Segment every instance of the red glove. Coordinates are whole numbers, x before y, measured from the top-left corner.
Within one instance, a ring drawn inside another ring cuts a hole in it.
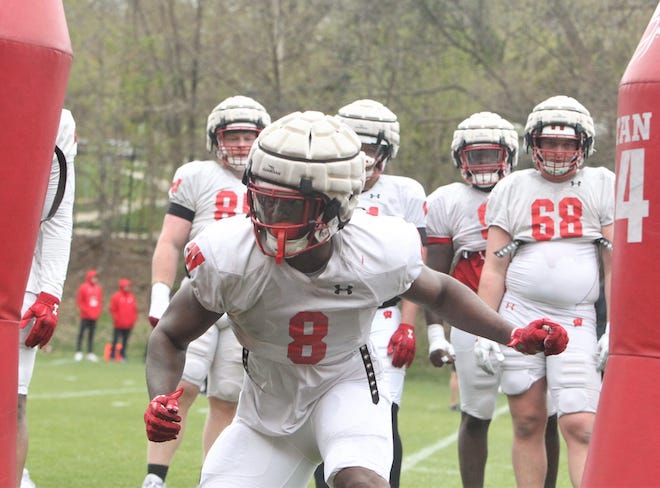
[[[401,323],[395,332],[391,337],[389,342],[387,351],[388,355],[392,355],[392,363],[394,367],[402,368],[404,364],[409,367],[412,363],[414,359],[416,350],[416,342],[414,326],[405,323]]]
[[[565,350],[569,341],[569,337],[565,328],[559,324],[544,318],[546,326],[551,327],[544,342],[544,353],[546,356],[559,354]]]
[[[558,354],[565,350],[568,343],[568,336],[566,330],[559,324],[546,318],[533,321],[523,328],[517,328],[512,331],[511,340],[507,345],[525,354],[535,354],[539,352],[544,352],[545,356]]]
[[[166,395],[158,395],[152,399],[147,408],[144,415],[144,419],[146,426],[147,437],[150,441],[157,442],[164,442],[172,440],[176,438],[181,428],[180,423],[182,419],[178,414],[178,399],[183,393],[183,388],[180,388],[174,392]]]
[[[25,327],[34,319],[34,323],[30,332],[25,340],[26,347],[33,347],[38,346],[43,347],[48,343],[54,332],[58,321],[58,312],[60,300],[54,296],[44,292],[40,292],[32,306],[26,311],[21,320],[20,325],[21,329]]]

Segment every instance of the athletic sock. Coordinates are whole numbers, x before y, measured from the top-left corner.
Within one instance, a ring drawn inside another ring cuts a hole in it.
[[[161,478],[164,482],[165,480],[169,466],[165,465],[155,464],[148,464],[147,469],[147,473],[150,474],[154,474]]]

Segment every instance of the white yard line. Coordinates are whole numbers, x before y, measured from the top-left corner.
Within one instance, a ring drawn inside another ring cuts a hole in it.
[[[140,387],[130,387],[114,389],[106,389],[88,390],[74,391],[55,393],[43,393],[45,394],[33,393],[29,393],[29,400],[51,400],[71,398],[90,397],[115,396],[117,395],[137,393],[146,393],[146,386]]]
[[[408,470],[413,468],[418,464],[431,456],[438,451],[443,449],[455,443],[458,437],[458,432],[444,438],[433,444],[426,447],[415,453],[404,457],[402,461],[402,472],[406,472]],[[494,412],[493,420],[504,413],[508,412],[508,405],[503,405]]]

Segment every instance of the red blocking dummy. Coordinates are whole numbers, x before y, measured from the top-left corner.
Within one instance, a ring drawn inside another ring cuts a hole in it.
[[[660,425],[657,421],[660,402],[660,337],[658,333],[658,284],[660,280],[658,253],[660,246],[660,82],[660,38],[657,31],[660,21],[660,8],[659,4],[626,70],[619,87],[617,124],[616,199],[612,280],[610,350],[600,402],[582,483],[582,487],[641,487],[660,486],[660,464],[657,459],[660,434]]]
[[[4,236],[0,241],[0,268],[2,275],[0,282],[0,402],[2,417],[0,428],[0,444],[3,454],[0,458],[0,486],[14,486],[16,473],[17,353],[19,316],[37,234],[66,86],[72,60],[72,50],[62,2],[57,0],[3,0],[0,19],[0,146],[2,153],[0,160],[0,180],[2,187],[0,194],[0,228]]]

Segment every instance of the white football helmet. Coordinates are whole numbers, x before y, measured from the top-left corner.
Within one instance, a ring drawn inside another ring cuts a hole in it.
[[[252,144],[262,129],[271,122],[270,116],[262,105],[250,97],[242,96],[233,96],[224,100],[214,108],[208,116],[206,133],[207,149],[210,153],[214,151],[219,161],[237,171],[243,171],[247,162],[247,157]]]
[[[531,148],[534,165],[547,180],[556,182],[569,180],[582,167],[585,158],[594,153],[594,141],[595,133],[593,120],[588,110],[574,98],[566,96],[554,96],[538,104],[529,115],[525,128],[524,138],[527,152]]]
[[[292,113],[278,120],[263,130],[251,150],[244,180],[248,187],[247,193],[250,212],[258,244],[264,254],[275,257],[280,264],[282,259],[297,255],[326,242],[350,220],[364,183],[364,156],[358,136],[350,128],[333,117],[314,111]]]
[[[491,112],[479,112],[472,115],[460,123],[454,133],[451,148],[455,166],[460,169],[463,179],[469,184],[481,190],[490,191],[499,180],[510,173],[517,166],[519,149],[518,140],[518,135],[513,125],[499,115]]]
[[[384,170],[389,159],[394,159],[398,153],[400,137],[400,129],[397,117],[392,111],[381,103],[370,99],[362,99],[353,102],[339,109],[337,118],[353,129],[358,135],[362,144],[362,149],[368,155],[365,159],[366,169],[366,179],[370,180],[378,177]]]

